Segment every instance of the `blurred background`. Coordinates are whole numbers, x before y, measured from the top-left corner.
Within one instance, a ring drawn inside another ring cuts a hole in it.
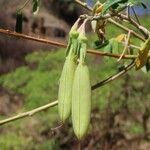
[[[134,69],[121,78],[92,92],[92,106],[91,125],[87,137],[83,140],[81,145],[82,149],[89,150],[146,150],[150,149],[150,138],[148,135],[150,132],[150,86],[149,73],[137,72]],[[56,100],[58,91],[58,83],[64,61],[65,49],[61,48],[55,48],[46,44],[15,38],[0,34],[0,118],[1,120],[19,113],[30,110]],[[59,119],[56,106],[34,116],[22,119],[0,126],[0,150],[77,150],[78,142],[73,133],[72,129],[71,120],[69,120],[64,127],[53,130],[51,129],[59,126]],[[67,0],[43,0],[41,6],[39,14],[35,16],[32,15],[32,8],[30,4],[23,9],[23,33],[34,36],[58,41],[62,42],[67,41],[68,35],[70,28],[78,17],[83,14],[88,12],[78,5]],[[97,56],[87,55],[87,62],[90,68],[91,80],[92,85],[104,79],[117,72],[119,68],[115,59],[111,58],[105,58]],[[0,28],[15,31],[16,10],[22,6],[25,0],[0,0]],[[149,3],[146,3],[147,9],[140,7],[135,7],[136,11],[140,17],[141,23],[150,30],[150,23],[149,19],[150,15]],[[124,32],[123,31],[108,23],[106,33],[107,38],[114,37]],[[88,40],[93,41],[97,40],[97,36],[91,32],[89,27]],[[93,6],[94,1],[88,0],[88,5]],[[139,41],[134,38],[134,43],[138,45]],[[89,47],[93,47],[93,43],[89,42]]]

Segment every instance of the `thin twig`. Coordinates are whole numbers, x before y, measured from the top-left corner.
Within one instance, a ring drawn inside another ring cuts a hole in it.
[[[22,7],[21,7],[17,10],[20,11],[27,6],[27,4],[32,0],[26,0]]]
[[[137,22],[138,22],[139,25],[141,25],[141,24],[138,17],[134,8],[132,6],[131,8],[133,12]]]
[[[140,47],[132,44],[131,45],[130,43],[129,48],[133,48],[139,50],[140,50]],[[121,43],[125,45],[125,42],[121,42]]]
[[[78,4],[89,11],[92,11],[92,8],[88,6],[87,5],[86,3],[82,2],[79,0],[75,0],[74,2]]]
[[[145,39],[146,39],[150,36],[150,32],[144,27],[140,25],[134,20],[131,18],[130,19],[125,15],[120,13],[116,15],[122,19],[126,20],[132,24],[134,26],[144,35]]]
[[[99,51],[95,50],[87,50],[87,53],[93,54],[101,56],[105,56],[109,57],[118,58],[120,57],[120,54],[115,54],[104,52]],[[121,58],[126,59],[134,59],[138,56],[136,55],[125,55]]]
[[[24,34],[19,33],[8,30],[2,29],[0,29],[0,33],[15,37],[25,39],[34,41],[46,44],[52,45],[58,47],[66,47],[66,44],[58,42],[54,42],[56,41],[46,39],[40,38],[35,37]]]
[[[124,51],[123,49],[122,55],[121,53],[119,60],[118,58],[118,63],[120,61],[125,54],[125,53],[127,50],[129,46],[129,42],[131,33],[131,31],[129,31],[125,44]]]
[[[130,31],[130,29],[124,26],[110,18],[111,19],[108,19],[109,22],[119,27],[125,31],[128,32]],[[145,39],[140,35],[134,31],[132,31],[132,35],[133,35],[139,39],[143,41],[145,41]]]
[[[106,84],[107,84],[112,81],[123,75],[128,71],[132,69],[135,65],[135,64],[133,61],[132,63],[128,65],[125,69],[118,73],[109,77],[106,79],[92,86],[92,90],[94,90]]]
[[[3,34],[16,37],[19,38],[21,38],[34,41],[42,43],[51,45],[57,47],[61,47],[66,48],[67,45],[64,43],[63,43],[56,41],[46,39],[40,38],[35,37],[24,34],[17,33],[9,30],[0,29],[0,33]],[[118,58],[121,56],[118,54],[107,53],[103,52],[94,50],[87,50],[87,54],[88,53],[96,55],[105,56],[116,58]],[[128,59],[133,59],[137,57],[136,55],[125,55],[121,58]]]
[[[52,102],[48,104],[42,106],[34,109],[30,111],[25,112],[12,117],[5,119],[0,121],[0,125],[2,125],[10,122],[13,121],[23,118],[34,115],[35,114],[41,111],[48,109],[48,108],[56,106],[58,103],[58,101],[53,101],[55,102]]]

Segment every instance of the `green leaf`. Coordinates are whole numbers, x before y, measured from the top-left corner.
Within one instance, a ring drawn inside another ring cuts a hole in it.
[[[143,3],[141,3],[142,7],[145,9],[147,9],[147,6]]]
[[[42,0],[32,0],[32,11],[35,16],[37,13],[38,13],[40,5],[40,1]]]
[[[110,8],[114,9],[117,9],[119,5],[120,4],[124,4],[128,2],[128,0],[107,0],[105,4],[104,3],[103,14],[105,14]]]
[[[19,33],[22,33],[22,29],[23,19],[23,15],[21,11],[18,11],[17,14],[16,18],[16,22],[15,31]]]
[[[111,39],[112,47],[112,51],[113,49],[112,53],[116,53],[114,54],[118,53],[119,49],[119,42],[117,40],[113,39]]]
[[[93,48],[96,49],[100,49],[104,47],[110,43],[108,42],[110,41],[106,40],[102,43],[100,40],[96,40],[94,43]]]

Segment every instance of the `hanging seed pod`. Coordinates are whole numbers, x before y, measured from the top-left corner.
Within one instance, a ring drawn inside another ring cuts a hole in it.
[[[72,28],[69,34],[69,40],[66,52],[66,59],[63,68],[62,73],[60,79],[58,95],[58,110],[60,118],[60,120],[64,123],[69,116],[71,112],[71,105],[72,93],[72,89],[74,74],[75,70],[77,66],[77,62],[76,51],[78,43],[77,40],[79,33],[77,32],[77,28],[79,20],[80,19],[78,19]]]
[[[73,129],[75,133],[75,134],[80,141],[86,134],[89,126],[90,121],[91,107],[91,90],[90,79],[89,72],[88,68],[84,63],[80,62],[76,69],[75,74],[73,85],[72,94],[72,117]]]
[[[89,125],[90,121],[91,107],[91,89],[89,72],[88,68],[85,63],[85,58],[87,46],[87,38],[84,33],[84,28],[85,24],[83,24],[84,26],[81,27],[81,31],[78,38],[78,47],[79,63],[75,72],[73,84],[72,95],[72,117],[73,129],[78,139],[80,140],[86,135]]]
[[[58,105],[59,115],[62,122],[65,122],[66,120],[69,116],[71,112],[71,106],[72,90],[72,86],[73,82],[74,74],[76,67],[77,66],[75,61],[73,57],[67,57],[64,64],[62,72],[60,79],[58,97]]]

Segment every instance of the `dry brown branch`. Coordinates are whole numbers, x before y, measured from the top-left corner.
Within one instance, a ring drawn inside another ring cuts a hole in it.
[[[34,41],[46,44],[51,45],[55,47],[61,47],[66,48],[67,45],[64,43],[62,43],[60,42],[47,39],[40,38],[34,37],[24,34],[17,33],[9,30],[0,29],[0,34],[4,34],[10,36],[17,37],[19,39],[25,39]],[[87,50],[87,54],[88,53],[101,56],[106,56],[115,58],[119,58],[121,56],[118,54],[106,53],[101,51],[91,50]],[[138,56],[134,55],[125,55],[121,58],[126,59],[134,59]]]

